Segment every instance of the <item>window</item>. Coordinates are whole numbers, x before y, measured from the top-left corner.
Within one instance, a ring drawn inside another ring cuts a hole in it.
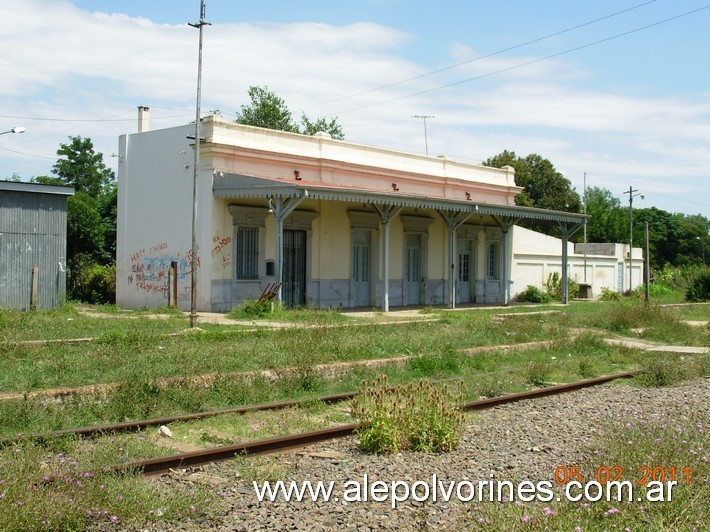
[[[495,242],[491,242],[488,244],[487,263],[487,277],[490,281],[498,278],[497,273],[497,246]]]
[[[235,242],[235,279],[258,279],[258,241],[259,231],[258,227],[238,227]]]
[[[466,283],[470,282],[470,253],[465,251],[459,251],[458,272],[458,278],[459,282]]]

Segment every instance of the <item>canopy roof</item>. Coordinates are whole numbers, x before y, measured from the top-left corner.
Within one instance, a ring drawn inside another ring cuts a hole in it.
[[[213,195],[218,198],[289,198],[294,197],[324,200],[419,208],[472,213],[532,220],[543,220],[577,224],[583,224],[587,215],[528,207],[494,204],[477,202],[473,194],[470,199],[465,201],[396,192],[384,192],[349,186],[326,185],[311,183],[306,184],[287,182],[281,180],[224,172],[216,172],[213,185]]]

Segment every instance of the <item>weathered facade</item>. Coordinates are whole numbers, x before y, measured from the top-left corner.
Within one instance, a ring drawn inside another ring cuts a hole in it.
[[[258,297],[269,283],[282,283],[280,297],[288,305],[310,305],[324,307],[378,307],[467,303],[506,304],[514,292],[512,232],[520,219],[546,220],[559,225],[563,236],[561,259],[566,261],[567,238],[577,230],[585,217],[581,215],[515,206],[515,196],[521,189],[514,184],[514,171],[460,163],[445,157],[428,157],[336,141],[324,134],[309,136],[237,125],[212,115],[203,120],[197,200],[197,264],[198,310],[227,311],[245,299]],[[117,273],[117,304],[129,308],[168,304],[168,271],[172,262],[177,262],[178,305],[185,310],[190,304],[191,225],[193,172],[192,125],[121,136],[119,146],[119,174]]]
[[[0,182],[0,307],[26,310],[32,308],[51,308],[63,304],[66,299],[66,245],[67,223],[67,198],[73,194],[73,188],[13,182]]]

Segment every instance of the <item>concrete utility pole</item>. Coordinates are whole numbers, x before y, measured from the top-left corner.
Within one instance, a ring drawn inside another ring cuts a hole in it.
[[[696,237],[696,239],[700,241],[702,249],[702,258],[704,268],[706,266],[705,253],[704,239],[700,237]]]
[[[192,27],[199,29],[198,63],[196,107],[195,132],[193,191],[192,230],[191,265],[191,300],[190,327],[197,327],[197,270],[198,258],[197,225],[198,188],[200,169],[200,162],[199,158],[201,138],[200,131],[201,99],[202,52],[203,48],[203,26],[211,24],[205,21],[205,0],[201,0],[200,15],[200,19],[198,23],[187,23]]]
[[[642,199],[644,199],[644,194],[639,194],[637,189],[633,189],[631,185],[628,191],[625,191],[624,194],[629,194],[629,263],[629,291],[633,290],[632,289],[632,260],[633,238],[633,210],[632,206],[634,197],[638,196]]]
[[[584,222],[583,232],[584,244],[584,283],[587,284],[587,220],[585,217]],[[584,189],[583,196],[583,212],[586,217],[587,211],[587,190],[586,179],[587,173],[585,170],[583,178],[583,185]]]

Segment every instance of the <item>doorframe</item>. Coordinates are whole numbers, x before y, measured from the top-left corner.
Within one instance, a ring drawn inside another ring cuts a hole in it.
[[[368,302],[366,307],[372,306],[376,295],[375,287],[376,263],[376,251],[377,247],[375,243],[374,234],[374,230],[363,228],[351,228],[350,249],[349,282],[349,306],[352,308],[359,306],[356,295],[357,294],[355,286],[356,282],[354,278],[354,250],[355,244],[354,237],[356,232],[365,233],[369,244],[369,256],[368,267],[369,271],[368,290]]]
[[[318,212],[307,210],[302,210],[296,209],[283,221],[283,230],[303,230],[306,232],[305,267],[304,305],[308,307],[318,303],[317,296],[315,300],[311,297],[311,288],[313,283],[312,272],[312,246],[313,234],[312,223],[319,216]]]
[[[456,265],[456,275],[455,282],[457,283],[456,292],[458,299],[457,304],[469,304],[474,302],[474,292],[472,289],[474,284],[475,274],[475,239],[468,237],[457,236]],[[468,294],[467,301],[461,301],[461,296],[463,292],[460,288],[460,284],[459,277],[461,273],[460,270],[460,248],[459,246],[461,242],[467,243],[469,259],[469,268],[468,274],[469,278],[468,283]]]
[[[407,214],[399,214],[403,227],[402,255],[401,302],[401,306],[408,306],[407,299],[407,282],[406,278],[407,256],[407,236],[415,234],[419,236],[420,246],[420,269],[419,296],[419,305],[426,305],[428,301],[426,295],[429,265],[428,241],[429,235],[429,226],[434,221],[433,217]]]
[[[380,271],[378,267],[379,261],[379,243],[380,239],[379,232],[380,217],[375,211],[347,210],[347,214],[350,220],[350,241],[349,254],[350,258],[348,282],[348,306],[353,309],[356,305],[355,296],[355,290],[352,267],[353,263],[353,233],[356,231],[368,231],[370,235],[370,305],[376,305],[377,301],[377,288],[380,281]]]

